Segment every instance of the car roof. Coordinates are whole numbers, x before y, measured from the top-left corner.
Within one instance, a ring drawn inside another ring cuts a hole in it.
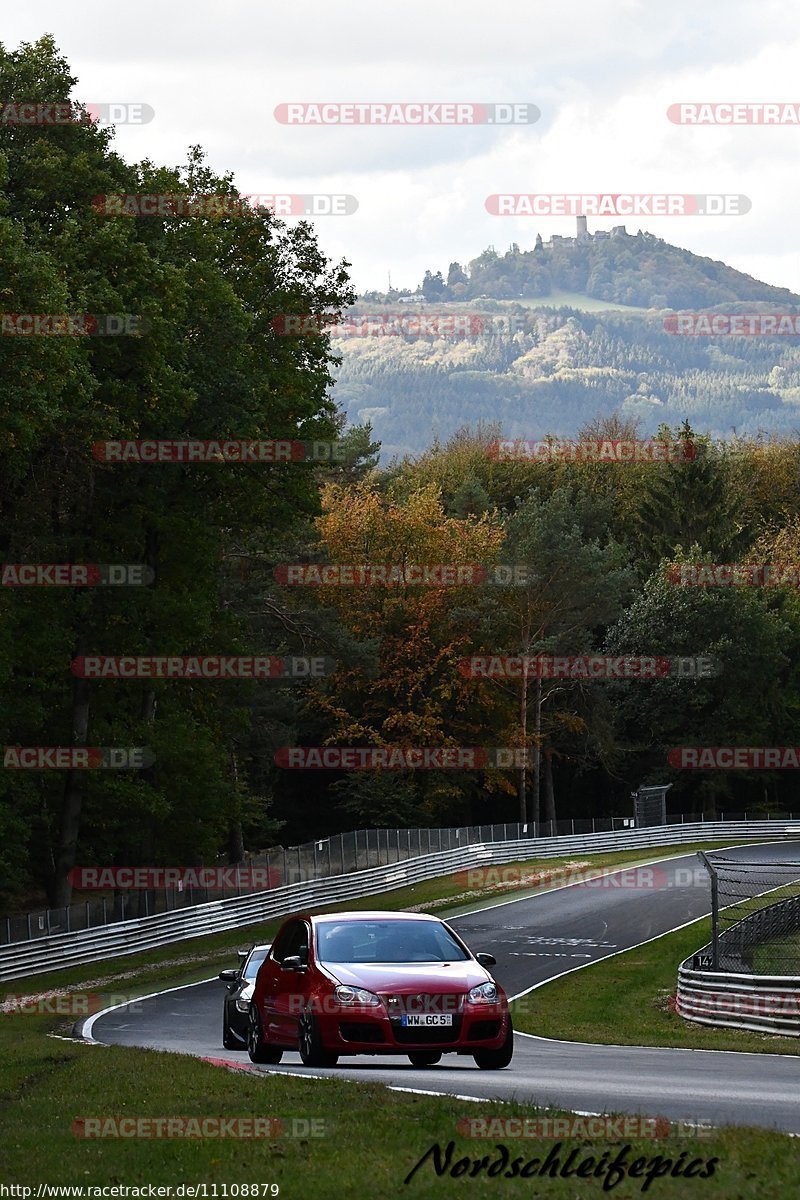
[[[339,912],[323,914],[300,914],[304,920],[310,920],[314,925],[324,921],[351,922],[374,920],[390,921],[395,920],[410,920],[424,922],[440,922],[439,918],[426,913],[405,912],[405,911],[364,910],[364,911]]]

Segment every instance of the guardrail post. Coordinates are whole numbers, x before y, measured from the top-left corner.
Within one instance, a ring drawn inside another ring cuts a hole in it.
[[[718,880],[716,871],[705,853],[701,851],[698,856],[709,873],[711,883],[712,927],[712,970],[717,971],[719,967],[719,929]]]

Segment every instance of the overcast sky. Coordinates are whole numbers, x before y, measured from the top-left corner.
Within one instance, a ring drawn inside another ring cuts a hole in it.
[[[426,268],[446,270],[451,259],[466,262],[491,244],[502,253],[512,241],[531,247],[536,234],[573,233],[574,218],[494,217],[483,207],[487,195],[500,192],[727,193],[748,195],[753,209],[740,217],[590,218],[589,229],[625,223],[631,233],[641,226],[677,245],[719,259],[759,278],[800,291],[800,255],[796,243],[800,126],[684,127],[669,122],[667,106],[680,101],[778,101],[799,103],[800,9],[778,0],[655,3],[651,0],[405,0],[401,3],[237,0],[195,0],[190,4],[140,0],[133,5],[39,0],[30,6],[4,6],[2,38],[7,49],[51,32],[80,82],[72,98],[87,102],[136,101],[152,105],[156,118],[144,126],[118,126],[115,146],[127,158],[173,165],[184,162],[189,144],[203,145],[215,170],[232,171],[242,192],[345,193],[358,197],[357,213],[315,221],[321,246],[333,259],[348,258],[357,289],[385,288],[389,270],[394,286],[416,286]],[[299,127],[276,122],[275,106],[298,101],[438,101],[535,103],[542,115],[536,124],[512,127]]]

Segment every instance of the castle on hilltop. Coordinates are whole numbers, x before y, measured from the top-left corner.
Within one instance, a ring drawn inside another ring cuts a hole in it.
[[[574,246],[594,240],[607,240],[611,238],[626,235],[626,225],[613,226],[611,231],[599,230],[594,233],[589,233],[587,227],[587,217],[583,215],[577,215],[576,219],[577,225],[575,237],[556,235],[552,235],[546,242],[542,241],[541,235],[537,233],[536,238],[535,249],[552,248],[559,246]]]

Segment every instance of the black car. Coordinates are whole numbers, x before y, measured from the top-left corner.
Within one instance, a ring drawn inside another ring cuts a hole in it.
[[[223,1005],[222,1042],[225,1049],[245,1049],[247,1042],[248,1017],[254,982],[259,968],[270,948],[270,944],[263,944],[252,947],[250,951],[240,951],[241,964],[237,970],[223,970],[218,977],[227,984],[226,994]]]

